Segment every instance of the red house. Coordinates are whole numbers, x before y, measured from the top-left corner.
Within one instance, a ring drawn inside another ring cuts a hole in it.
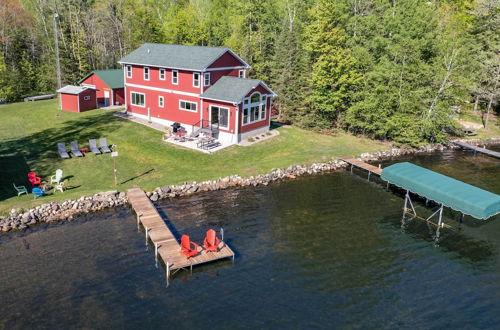
[[[81,85],[90,87],[96,90],[97,101],[99,106],[121,105],[125,103],[124,98],[124,92],[123,69],[113,69],[111,70],[94,70],[77,82]]]
[[[85,86],[76,86],[68,85],[56,91],[60,93],[60,104],[61,110],[64,110],[74,112],[81,112],[98,108],[97,107],[97,102],[96,93],[95,89]]]
[[[225,145],[238,143],[247,137],[269,130],[272,98],[277,95],[262,81],[246,78],[246,73],[250,66],[230,49],[226,48],[146,43],[119,61],[123,66],[125,93],[125,104],[128,113],[147,120],[160,123],[167,126],[177,122],[181,124],[193,135],[202,128],[211,130],[214,136]]]

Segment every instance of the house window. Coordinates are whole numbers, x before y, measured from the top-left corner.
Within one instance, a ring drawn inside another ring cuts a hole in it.
[[[160,69],[159,72],[159,79],[161,80],[165,80],[166,76],[165,71],[165,69]]]
[[[256,92],[249,98],[244,99],[243,106],[243,125],[244,125],[263,120],[266,118],[267,105],[266,107],[267,95],[262,95],[258,92]]]
[[[132,78],[132,67],[131,65],[127,65],[126,68],[126,74],[127,78]]]
[[[172,84],[177,85],[178,85],[178,72],[177,70],[173,70],[172,73]]]
[[[199,87],[200,79],[200,74],[195,72],[194,74],[193,72],[193,87]]]
[[[210,81],[211,77],[210,73],[204,73],[204,86],[208,86],[210,85]]]
[[[229,127],[229,116],[230,116],[228,107],[226,108],[215,106],[211,106],[211,111],[210,115],[211,123],[214,124],[218,123],[219,127],[224,129],[228,129]]]
[[[144,67],[144,80],[149,81],[149,69],[148,67]]]
[[[144,107],[145,105],[145,94],[141,93],[133,92],[131,92],[131,103],[132,105]]]
[[[245,70],[239,70],[238,75],[239,78],[245,78]]]
[[[164,106],[164,98],[163,96],[159,96],[158,99],[158,106],[161,108],[165,107]]]
[[[87,101],[91,99],[91,97],[89,96],[84,96],[84,100]]]
[[[197,110],[197,103],[186,101],[180,100],[179,103],[179,108],[182,110],[194,112],[198,111]]]

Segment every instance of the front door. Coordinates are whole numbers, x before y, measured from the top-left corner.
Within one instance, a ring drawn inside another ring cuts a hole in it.
[[[230,128],[229,127],[229,109],[216,106],[211,106],[211,122],[214,126],[218,124],[219,128],[226,129]]]
[[[110,92],[106,90],[104,92],[104,106],[109,106],[110,104]]]

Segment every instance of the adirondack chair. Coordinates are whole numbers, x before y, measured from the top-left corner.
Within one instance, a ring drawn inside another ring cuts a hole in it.
[[[36,199],[38,197],[42,197],[44,195],[44,191],[40,188],[37,187],[32,189],[32,194],[34,195],[34,199]]]
[[[58,148],[58,152],[61,158],[66,159],[70,158],[66,150],[66,146],[65,143],[59,143],[57,144]]]
[[[19,196],[24,193],[27,194],[28,194],[28,192],[25,186],[16,186],[13,182],[13,185],[16,191],[18,196]]]
[[[50,183],[55,183],[59,184],[62,178],[63,172],[61,169],[57,169],[56,172],[56,174],[50,177]]]
[[[59,191],[63,193],[64,191],[64,189],[66,185],[67,181],[62,181],[64,182],[57,183],[54,187],[54,192]]]
[[[32,188],[36,186],[41,184],[41,178],[36,176],[36,172],[29,172],[28,175],[28,179],[30,183],[32,186]]]
[[[211,229],[209,229],[206,234],[206,236],[203,243],[204,246],[206,251],[218,251],[219,245],[221,241],[220,241],[216,235],[216,234],[215,230]]]
[[[191,241],[190,242],[190,237],[187,235],[183,234],[181,237],[181,248],[180,253],[184,255],[188,258],[195,256],[199,253],[198,252],[199,245]]]
[[[90,151],[96,155],[97,155],[101,154],[100,150],[97,147],[96,139],[90,139],[89,141],[89,145]]]

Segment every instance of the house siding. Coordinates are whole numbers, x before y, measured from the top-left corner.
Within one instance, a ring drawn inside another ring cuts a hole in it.
[[[229,67],[244,66],[245,64],[238,59],[232,54],[228,51],[225,53],[207,68]]]
[[[88,89],[79,94],[78,97],[80,104],[80,112],[96,109],[96,91],[91,89]],[[85,95],[90,97],[90,99],[88,100],[84,100]]]

